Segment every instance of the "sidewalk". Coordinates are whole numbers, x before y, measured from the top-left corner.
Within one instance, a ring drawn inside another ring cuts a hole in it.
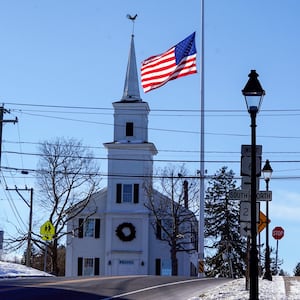
[[[294,276],[290,277],[283,277],[285,286],[285,290],[287,299],[293,300],[297,300],[299,299],[294,297],[296,296],[297,294],[299,298],[300,280],[300,276]]]

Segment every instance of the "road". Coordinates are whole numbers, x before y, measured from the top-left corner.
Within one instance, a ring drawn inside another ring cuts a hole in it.
[[[203,278],[203,279],[184,277],[144,276],[118,276],[114,277],[96,277],[74,278],[57,278],[53,277],[47,278],[30,278],[8,279],[0,280],[0,300],[54,300],[62,299],[75,300],[98,300],[103,299],[108,300],[112,299],[125,300],[148,300],[146,299],[183,300],[198,296],[208,289],[218,286],[230,280],[231,279],[211,279]]]

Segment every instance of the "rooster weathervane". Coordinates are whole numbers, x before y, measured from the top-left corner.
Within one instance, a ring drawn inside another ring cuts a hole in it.
[[[132,27],[132,35],[134,35],[134,25],[135,19],[136,19],[138,15],[136,14],[133,16],[132,16],[129,14],[127,14],[127,18],[132,21],[133,26]]]

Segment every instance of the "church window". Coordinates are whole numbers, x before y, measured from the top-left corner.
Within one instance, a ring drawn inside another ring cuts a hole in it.
[[[117,184],[116,189],[116,202],[119,203],[138,203],[139,201],[139,184]]]
[[[100,238],[100,219],[96,218],[89,218],[85,220],[82,218],[80,218],[79,221],[79,225],[78,236],[79,238],[88,237]]]
[[[126,125],[126,136],[133,136],[133,122],[127,122]]]
[[[78,257],[77,264],[78,262],[77,271],[78,269],[77,274],[79,276],[96,276],[100,274],[100,261],[99,257],[92,258],[88,258]]]
[[[93,258],[86,258],[84,259],[83,274],[85,276],[92,276],[93,274],[93,264],[94,262]]]
[[[94,228],[95,224],[94,226],[95,220],[93,219],[90,219],[86,220],[84,231],[84,236],[87,237],[93,237],[94,235]]]
[[[132,202],[132,185],[130,184],[124,184],[123,187],[123,202]]]

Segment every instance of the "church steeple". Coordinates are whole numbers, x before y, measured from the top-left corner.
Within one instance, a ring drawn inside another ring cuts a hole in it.
[[[136,59],[134,41],[134,34],[132,34],[131,38],[131,42],[127,68],[125,80],[123,95],[121,101],[142,101],[139,90],[139,83],[137,70]]]

